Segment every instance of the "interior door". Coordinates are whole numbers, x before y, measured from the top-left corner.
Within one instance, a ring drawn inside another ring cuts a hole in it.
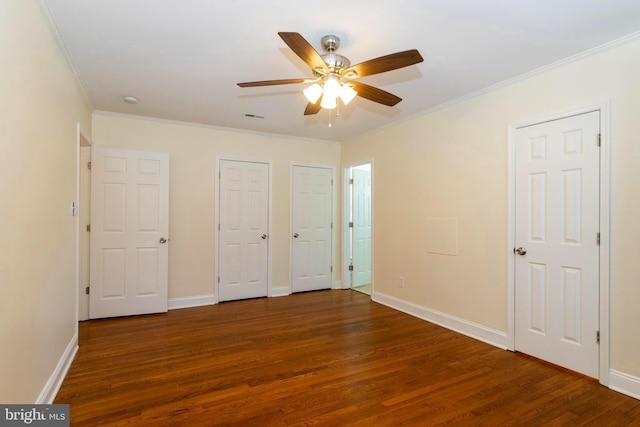
[[[352,168],[353,186],[353,211],[352,215],[353,219],[353,257],[352,261],[353,269],[353,280],[352,287],[362,286],[371,283],[371,173],[370,169],[362,168]]]
[[[91,280],[90,303],[90,318],[96,318],[143,314],[167,311],[168,280],[169,176],[169,153],[135,151],[96,147],[92,149],[90,274]]]
[[[219,268],[218,287],[219,301],[226,301],[268,296],[268,277],[269,255],[268,247],[269,201],[269,165],[265,163],[220,160],[219,189]]]
[[[332,211],[333,189],[333,171],[329,168],[298,166],[293,166],[292,174],[292,292],[299,292],[324,289],[330,289],[332,285]]]
[[[516,130],[516,198],[515,299],[515,349],[593,377],[598,377],[599,275],[598,233],[599,229],[599,112],[592,112]]]

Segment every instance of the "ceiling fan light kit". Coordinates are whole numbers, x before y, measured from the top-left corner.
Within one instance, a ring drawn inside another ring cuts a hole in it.
[[[321,55],[298,33],[292,32],[280,32],[279,35],[294,53],[310,66],[315,77],[310,79],[287,79],[237,83],[241,87],[250,87],[304,83],[313,83],[302,91],[308,101],[304,114],[309,115],[316,114],[322,109],[335,109],[339,98],[346,105],[357,96],[388,106],[394,106],[403,99],[390,93],[366,84],[354,81],[353,79],[386,72],[416,64],[424,60],[418,51],[414,49],[387,55],[357,64],[352,67],[348,58],[335,53],[340,44],[340,38],[334,35],[327,35],[321,39],[321,43],[327,54]]]

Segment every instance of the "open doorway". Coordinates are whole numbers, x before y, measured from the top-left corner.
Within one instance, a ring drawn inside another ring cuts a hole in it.
[[[372,163],[363,163],[346,167],[344,172],[345,182],[345,244],[345,281],[351,289],[370,295],[373,291],[372,270]]]

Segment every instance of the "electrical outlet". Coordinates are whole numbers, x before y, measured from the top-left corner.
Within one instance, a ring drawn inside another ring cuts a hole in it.
[[[404,276],[398,276],[398,287],[403,288],[405,287],[405,280]]]

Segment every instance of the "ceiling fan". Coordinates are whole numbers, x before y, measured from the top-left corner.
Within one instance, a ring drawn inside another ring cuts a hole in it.
[[[400,102],[401,98],[383,90],[354,80],[358,78],[377,74],[402,68],[422,62],[423,58],[416,49],[408,50],[387,55],[373,59],[351,66],[350,61],[345,57],[335,53],[339,46],[340,40],[336,35],[328,35],[322,38],[321,43],[326,53],[321,55],[297,32],[279,32],[278,34],[294,53],[310,66],[314,74],[314,78],[285,79],[237,83],[241,87],[250,87],[307,83],[313,83],[303,91],[309,102],[303,114],[308,115],[316,114],[323,108],[329,109],[336,108],[338,98],[345,104],[351,101],[356,95],[387,106],[393,106]]]

